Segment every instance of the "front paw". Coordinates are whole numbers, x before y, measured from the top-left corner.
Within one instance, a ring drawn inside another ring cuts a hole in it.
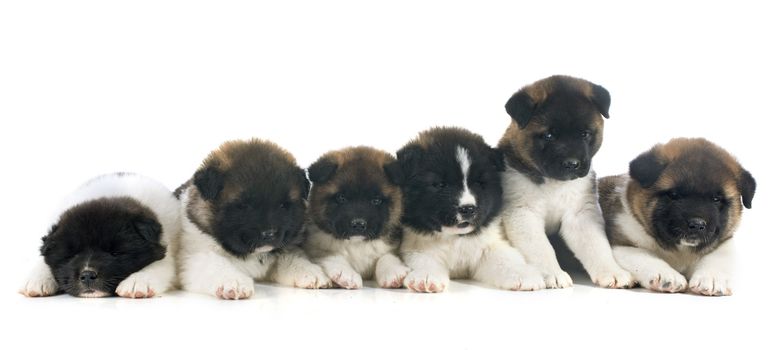
[[[448,285],[449,281],[449,277],[445,275],[441,275],[413,270],[405,278],[403,284],[409,289],[416,292],[437,293],[444,291]]]
[[[125,279],[118,285],[115,291],[117,295],[127,298],[150,298],[162,293],[168,288],[165,279],[159,276],[155,276],[145,272],[136,272]]]
[[[642,281],[640,281],[641,285],[647,289],[659,292],[674,293],[681,292],[685,290],[687,286],[687,282],[684,276],[673,270],[661,272],[647,277]]]
[[[20,289],[19,293],[27,297],[44,297],[56,294],[58,290],[58,286],[53,276],[49,273],[29,277],[29,278]]]
[[[294,273],[293,282],[293,286],[297,288],[314,289],[330,288],[332,285],[332,281],[323,271],[321,267],[311,264],[310,266]]]
[[[635,282],[631,274],[618,266],[615,266],[609,269],[604,269],[591,274],[591,279],[593,283],[602,288],[629,288],[633,286]]]
[[[531,266],[523,266],[503,275],[496,276],[496,287],[507,290],[516,291],[532,291],[546,288],[546,283],[544,278],[540,271]]]
[[[689,283],[689,290],[694,293],[707,296],[727,296],[732,295],[732,291],[730,283],[730,279],[727,275],[715,273],[701,273],[697,272],[693,274]]]
[[[550,270],[546,271],[542,270],[542,276],[543,276],[546,288],[556,289],[563,288],[568,288],[573,286],[573,282],[569,274],[562,270],[558,268],[559,269]]]
[[[335,271],[330,275],[330,279],[335,283],[341,287],[345,289],[358,289],[362,288],[362,280],[361,276],[354,271],[346,270],[341,270],[339,271]]]
[[[237,276],[233,278],[225,278],[220,282],[215,284],[213,288],[215,297],[227,300],[238,300],[251,298],[254,294],[254,282],[251,278],[244,276]]]
[[[376,273],[376,280],[381,288],[399,288],[403,286],[404,279],[410,273],[411,269],[405,266],[401,265],[397,265],[390,268],[378,269]]]

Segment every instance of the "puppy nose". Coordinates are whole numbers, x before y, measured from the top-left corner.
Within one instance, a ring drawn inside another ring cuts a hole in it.
[[[706,230],[706,226],[707,224],[705,220],[701,218],[692,218],[688,220],[688,226],[689,230],[694,231],[698,231],[702,232]]]
[[[98,275],[96,271],[92,270],[86,270],[82,271],[79,278],[82,283],[88,284],[94,282],[97,278]]]
[[[350,223],[352,230],[356,232],[364,232],[367,227],[367,221],[361,218],[357,218],[359,219],[353,219]]]
[[[465,218],[470,218],[474,216],[476,212],[477,207],[474,205],[465,205],[464,206],[460,206],[457,210],[459,214],[460,214]]]
[[[580,161],[576,159],[570,158],[571,159],[567,159],[562,162],[562,166],[567,169],[572,170],[576,169],[580,167]]]
[[[277,233],[277,230],[273,229],[269,229],[271,230],[262,231],[260,234],[261,238],[264,239],[270,239],[274,238]]]

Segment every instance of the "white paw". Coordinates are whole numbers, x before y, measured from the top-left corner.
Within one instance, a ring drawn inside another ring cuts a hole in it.
[[[332,281],[323,271],[321,267],[311,264],[310,266],[300,269],[294,273],[293,282],[293,286],[297,288],[313,289],[330,288],[332,285]]]
[[[449,282],[449,276],[434,274],[416,270],[413,270],[404,278],[404,286],[411,290],[416,292],[437,293],[444,291],[447,287]]]
[[[730,278],[725,274],[701,272],[697,272],[693,274],[688,285],[691,292],[702,295],[709,296],[727,296],[732,295],[732,291],[730,283]]]
[[[250,278],[246,276],[236,276],[233,278],[225,278],[214,286],[213,291],[218,298],[229,300],[250,299],[254,294],[254,281]]]
[[[669,270],[667,271],[663,271],[646,277],[642,280],[639,281],[642,286],[647,289],[659,292],[674,293],[681,292],[685,290],[687,286],[687,282],[684,276],[673,270]]]
[[[404,280],[411,270],[411,269],[403,265],[395,265],[389,268],[377,269],[375,278],[377,282],[381,288],[399,288],[403,286]]]
[[[629,272],[615,265],[614,267],[595,272],[590,276],[593,283],[602,288],[630,288],[636,283]]]
[[[160,279],[156,276],[153,276],[143,272],[137,272],[130,275],[118,285],[115,292],[119,296],[127,298],[150,298],[163,292],[167,288],[164,284],[158,281]]]
[[[529,265],[525,265],[499,275],[495,276],[495,286],[502,289],[516,291],[531,291],[543,289],[547,286],[544,278],[539,270]]]
[[[562,288],[568,288],[573,286],[573,282],[569,274],[562,270],[558,268],[558,269],[546,271],[542,270],[542,274],[546,287],[555,289]]]
[[[358,289],[362,288],[362,280],[361,276],[354,271],[347,269],[334,271],[330,276],[330,279],[335,283],[341,287],[347,289]]]
[[[56,294],[58,290],[58,286],[56,281],[50,272],[48,271],[37,273],[33,273],[19,290],[20,293],[27,297],[41,297],[50,296]]]

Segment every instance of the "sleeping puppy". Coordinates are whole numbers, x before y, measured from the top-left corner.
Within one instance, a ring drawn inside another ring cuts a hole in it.
[[[498,216],[502,203],[502,189],[500,172],[504,170],[503,159],[500,152],[488,146],[480,136],[460,128],[435,128],[422,133],[396,153],[403,175],[401,180],[404,200],[404,213],[402,217],[404,232],[400,250],[403,259],[412,270],[405,278],[404,285],[411,290],[419,292],[441,292],[446,288],[451,278],[470,278],[497,288],[512,290],[536,290],[544,287],[544,282],[538,270],[526,264],[523,256],[506,241],[501,229],[501,221]]]
[[[505,201],[502,215],[507,235],[511,243],[522,252],[529,263],[541,269],[547,288],[563,288],[572,286],[572,278],[561,269],[552,246],[546,235],[559,232],[566,244],[582,264],[594,283],[601,287],[622,288],[633,285],[631,275],[617,264],[610,250],[597,198],[595,173],[590,169],[591,159],[599,149],[602,141],[603,117],[609,118],[610,94],[603,87],[584,80],[565,76],[553,76],[524,87],[510,98],[505,107],[512,121],[498,145],[504,154],[508,168],[503,175]]]
[[[742,205],[750,209],[756,186],[755,180],[729,153],[707,140],[678,138],[662,145],[657,145],[631,161],[629,175],[605,177],[599,180],[600,200],[606,222],[606,226],[615,257],[620,265],[630,271],[642,287],[660,292],[680,292],[685,290],[704,295],[731,295],[730,270],[732,265],[733,243],[732,237],[741,217]]]
[[[176,250],[176,240],[180,230],[179,204],[169,189],[154,180],[138,175],[126,173],[116,173],[95,178],[80,187],[66,199],[58,216],[40,248],[42,257],[20,292],[28,297],[47,296],[62,292],[79,297],[104,297],[114,295],[131,298],[144,298],[162,294],[171,288],[175,281],[175,266],[173,254]]]
[[[191,179],[175,192],[181,198],[183,229],[179,264],[181,285],[185,290],[213,295],[225,299],[245,299],[254,295],[254,280],[272,280],[283,285],[307,288],[329,287],[330,280],[317,265],[311,263],[300,248],[303,238],[304,219],[309,185],[303,169],[297,166],[293,156],[273,143],[253,139],[248,141],[231,141],[225,143],[207,157]]]
[[[310,197],[310,223],[305,248],[310,257],[323,268],[325,272],[337,285],[348,289],[361,288],[363,279],[375,278],[382,288],[399,288],[409,270],[397,256],[401,235],[402,196],[397,183],[400,173],[393,155],[368,147],[355,147],[327,153],[309,167],[309,176],[313,184]]]

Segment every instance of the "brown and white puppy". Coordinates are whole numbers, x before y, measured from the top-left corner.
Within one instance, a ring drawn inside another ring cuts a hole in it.
[[[401,172],[392,154],[368,147],[354,147],[326,153],[309,167],[309,177],[313,183],[310,198],[310,221],[307,239],[304,246],[307,253],[337,285],[348,289],[361,288],[363,279],[374,278],[382,288],[400,288],[409,270],[397,256],[401,235],[402,195],[397,183]]]
[[[741,217],[742,205],[750,209],[756,186],[754,178],[727,151],[704,139],[679,138],[656,146],[639,156],[630,163],[629,175],[612,176],[599,179],[600,202],[603,209],[607,231],[615,257],[620,265],[631,272],[633,276],[644,288],[664,292],[678,292],[686,290],[703,295],[729,295],[733,292],[730,282],[733,248],[732,237]]]
[[[247,141],[230,141],[225,143],[207,157],[192,179],[175,191],[182,201],[183,230],[180,255],[180,278],[183,289],[206,294],[212,294],[225,299],[243,299],[254,295],[254,280],[271,280],[283,285],[307,288],[318,288],[330,286],[330,280],[318,266],[310,262],[300,247],[304,239],[304,225],[309,185],[304,170],[297,166],[292,155],[271,142],[254,139]]]
[[[610,250],[596,193],[596,175],[590,168],[592,158],[601,147],[604,119],[609,117],[610,95],[606,88],[584,80],[566,76],[553,76],[524,87],[510,98],[505,107],[512,120],[498,146],[503,151],[508,169],[503,173],[504,207],[502,215],[507,236],[513,245],[521,251],[529,262],[542,270],[547,288],[564,288],[573,285],[570,276],[562,270],[556,258],[555,252],[546,235],[558,232],[596,284],[603,287],[621,288],[632,285],[631,275],[617,264]]]

